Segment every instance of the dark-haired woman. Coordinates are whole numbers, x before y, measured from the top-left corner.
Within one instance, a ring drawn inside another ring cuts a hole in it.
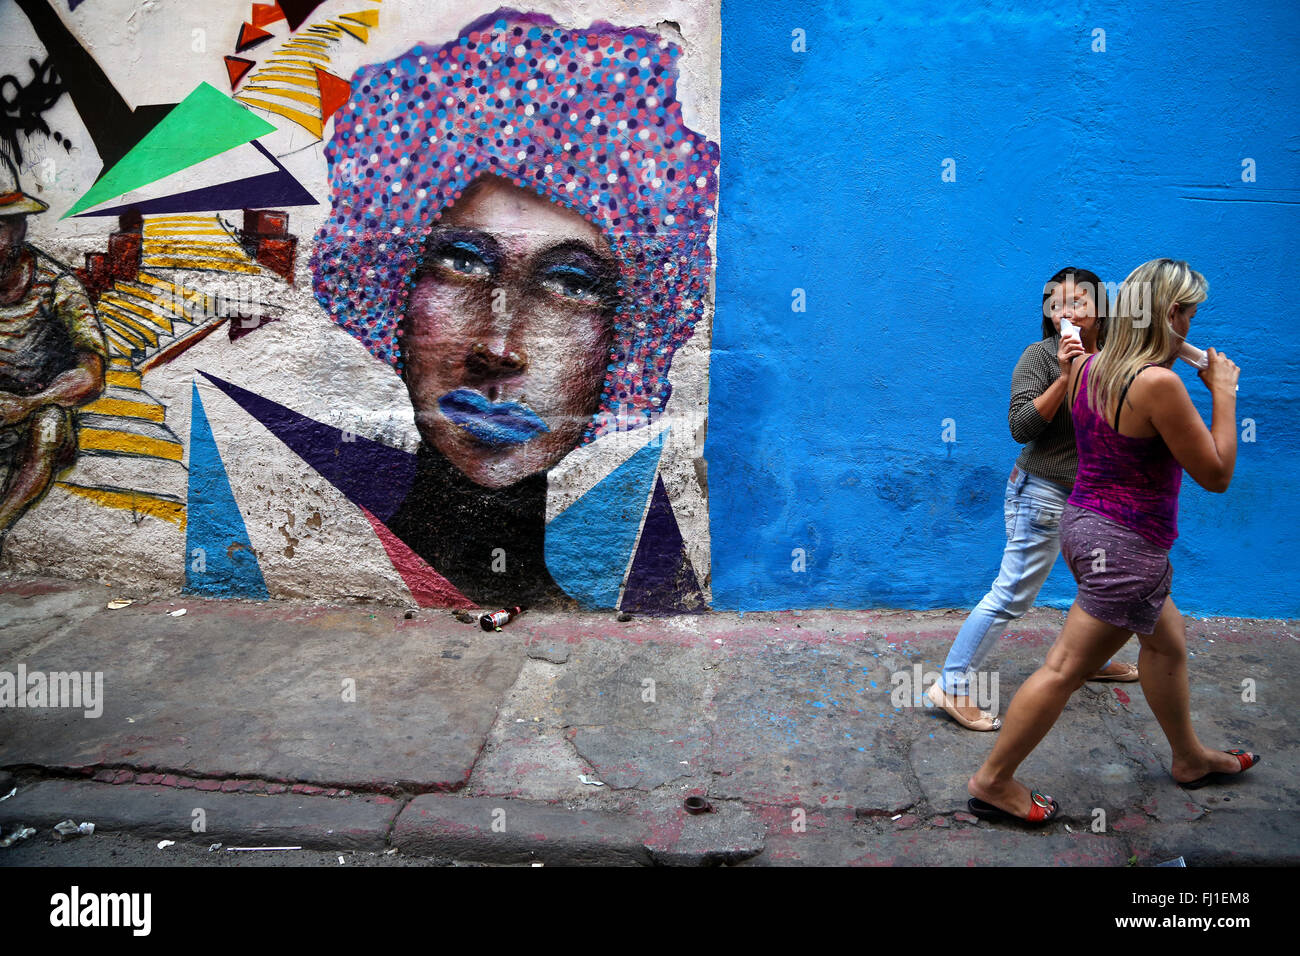
[[[1212,421],[1208,429],[1178,375],[1170,368],[1208,291],[1208,282],[1185,262],[1159,258],[1136,268],[1123,283],[1105,351],[1075,364],[1070,376],[1071,406],[1078,440],[1079,474],[1062,520],[1061,547],[1079,588],[1062,631],[1042,665],[1020,688],[1008,708],[1006,726],[986,761],[968,782],[970,811],[982,817],[1042,824],[1058,814],[1056,801],[1014,779],[1018,767],[1051,729],[1068,701],[1094,667],[1136,633],[1141,643],[1140,663],[1144,696],[1171,748],[1171,776],[1187,790],[1222,783],[1260,763],[1259,755],[1243,749],[1220,751],[1202,745],[1192,725],[1184,621],[1170,594],[1173,574],[1169,551],[1177,537],[1178,501],[1183,470],[1207,491],[1225,493],[1234,474],[1237,445],[1235,426],[1237,365],[1211,348],[1200,378],[1212,395]]]
[[[1108,300],[1104,286],[1093,272],[1069,266],[1054,275],[1043,288],[1043,339],[1026,347],[1013,373],[1009,418],[1011,435],[1026,446],[1014,465],[1007,484],[1004,511],[1007,541],[997,580],[964,622],[948,655],[940,679],[928,689],[928,698],[966,728],[980,732],[1000,729],[999,718],[977,706],[993,702],[972,700],[976,675],[1007,625],[1029,610],[1060,553],[1059,530],[1061,516],[1075,478],[1078,463],[1073,426],[1065,398],[1071,362],[1076,356],[1095,353],[1103,340]],[[1134,682],[1139,677],[1135,666],[1111,661],[1088,679]],[[1079,336],[1061,336],[1062,318],[1078,328]]]

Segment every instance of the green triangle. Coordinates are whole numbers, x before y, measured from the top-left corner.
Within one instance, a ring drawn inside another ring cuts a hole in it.
[[[273,131],[277,128],[205,82],[199,85],[77,201],[64,218],[153,182]]]

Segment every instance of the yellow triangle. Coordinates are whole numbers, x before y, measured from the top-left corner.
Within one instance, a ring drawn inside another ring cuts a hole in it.
[[[364,26],[359,25],[340,20],[335,20],[330,22],[364,43],[368,43],[368,29]]]
[[[378,10],[366,10],[363,11],[341,15],[341,19],[351,21],[372,28],[377,27],[378,23]]]
[[[253,97],[241,96],[234,97],[239,101],[253,107],[271,112],[289,119],[304,128],[318,139],[322,138],[322,124],[319,115],[314,116],[288,106]]]

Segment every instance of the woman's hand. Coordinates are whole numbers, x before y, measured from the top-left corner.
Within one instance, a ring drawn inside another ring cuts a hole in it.
[[[1239,367],[1224,355],[1209,347],[1207,351],[1208,367],[1197,374],[1212,393],[1219,392],[1228,397],[1235,397],[1240,371]]]
[[[1087,353],[1078,337],[1062,335],[1060,341],[1057,358],[1061,369],[1061,376],[1064,380],[1069,378],[1072,363],[1074,359]]]

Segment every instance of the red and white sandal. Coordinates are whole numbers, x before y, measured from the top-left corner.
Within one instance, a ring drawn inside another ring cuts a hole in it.
[[[1024,824],[1043,825],[1058,815],[1059,807],[1051,797],[1043,795],[1036,791],[1031,791],[1031,808],[1028,817],[1022,817],[1011,813],[972,796],[967,802],[970,812],[981,819],[994,821],[1006,820]]]
[[[1260,755],[1238,749],[1224,752],[1237,758],[1241,769],[1240,773],[1230,773],[1218,771],[1213,771],[1191,781],[1180,783],[1181,787],[1188,790],[1199,789],[1209,785],[1223,783],[1236,778],[1243,772],[1260,763],[1262,759]]]

